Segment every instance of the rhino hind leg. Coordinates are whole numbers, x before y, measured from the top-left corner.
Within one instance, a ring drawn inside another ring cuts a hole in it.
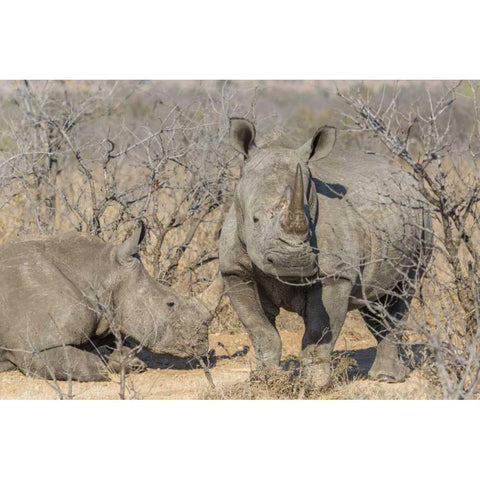
[[[107,381],[109,378],[107,369],[103,361],[95,354],[75,347],[70,345],[56,347],[36,353],[27,353],[19,355],[15,360],[16,366],[26,374],[33,377],[65,381],[70,379],[77,381]]]
[[[16,365],[9,360],[7,352],[3,351],[2,347],[1,349],[0,347],[0,373],[15,370],[17,369]]]
[[[8,360],[3,360],[1,361],[0,362],[0,373],[10,371],[15,370],[17,369],[16,365],[11,362]]]
[[[393,333],[389,333],[378,344],[375,360],[368,374],[371,379],[392,383],[404,382],[410,371],[410,369],[405,365],[404,365],[399,356],[399,350],[397,341]]]
[[[411,297],[401,297],[393,298],[389,297],[384,300],[389,303],[381,302],[387,305],[386,309],[389,315],[396,319],[396,325],[378,316],[373,315],[367,308],[361,309],[360,312],[367,326],[378,342],[377,350],[375,360],[368,374],[371,379],[393,383],[406,381],[405,380],[411,370],[404,364],[400,358],[399,352],[400,340],[398,335],[395,331],[396,326],[402,321],[407,312]]]

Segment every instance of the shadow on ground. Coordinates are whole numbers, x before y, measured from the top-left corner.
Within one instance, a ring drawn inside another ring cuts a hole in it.
[[[333,368],[339,365],[341,359],[347,357],[353,361],[351,366],[347,367],[346,375],[349,382],[355,379],[367,378],[368,373],[374,362],[376,354],[376,347],[370,347],[370,348],[354,350],[338,350],[333,353]],[[419,368],[425,363],[429,355],[427,348],[424,344],[413,344],[407,346],[401,350],[401,357],[403,362],[412,370]],[[287,359],[281,362],[282,369],[286,371],[291,370],[296,370],[300,368],[300,360],[296,359]]]
[[[164,355],[160,355],[152,353],[146,350],[142,350],[137,356],[139,358],[146,364],[148,368],[155,369],[165,369],[188,370],[199,368],[202,368],[199,360],[195,358],[181,358]],[[219,360],[230,359],[246,356],[250,350],[248,346],[243,346],[241,349],[231,354],[227,350],[224,355],[218,355],[214,349],[210,350],[207,356],[202,358],[203,361],[208,368],[214,367]],[[224,348],[222,344],[220,346]]]
[[[338,350],[333,353],[333,369],[341,365],[342,360],[348,360],[346,369],[344,373],[347,381],[358,379],[366,378],[370,369],[374,362],[376,354],[376,347],[353,350]],[[202,368],[201,361],[197,358],[181,358],[164,355],[155,354],[147,350],[143,350],[136,355],[140,359],[151,369],[162,369],[189,370]],[[404,363],[412,370],[419,368],[424,364],[429,355],[427,348],[424,344],[414,344],[405,346],[401,352],[401,357]],[[227,360],[239,357],[245,357],[251,349],[245,345],[233,353],[229,352],[225,346],[220,342],[215,346],[224,353],[220,355],[212,348],[207,355],[201,359],[208,368],[213,368],[219,360]],[[282,370],[287,371],[293,371],[299,374],[300,364],[300,359],[296,357],[284,359],[281,363]]]

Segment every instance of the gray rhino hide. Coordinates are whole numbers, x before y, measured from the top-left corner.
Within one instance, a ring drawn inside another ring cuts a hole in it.
[[[84,381],[107,380],[107,369],[99,356],[92,353],[93,347],[112,331],[134,340],[154,352],[179,356],[204,355],[208,348],[208,325],[211,315],[203,304],[195,299],[178,295],[171,288],[158,284],[146,272],[138,256],[139,243],[144,235],[140,228],[120,246],[106,244],[97,238],[74,233],[39,240],[8,243],[0,246],[0,371],[17,368],[32,375],[61,380],[70,379]]]
[[[329,127],[319,129],[312,140],[296,150],[279,147],[255,148],[255,127],[244,119],[232,119],[230,131],[231,143],[246,159],[230,210],[226,217],[220,239],[220,267],[231,302],[250,336],[256,352],[258,368],[278,366],[281,355],[281,340],[274,323],[280,307],[295,312],[304,317],[305,333],[302,342],[303,373],[320,385],[328,381],[331,354],[348,310],[359,309],[368,326],[379,342],[376,359],[369,373],[372,378],[390,381],[403,381],[408,371],[399,358],[395,325],[402,320],[430,255],[431,223],[428,208],[411,175],[397,163],[381,155],[374,155],[344,149],[337,143],[335,130]]]

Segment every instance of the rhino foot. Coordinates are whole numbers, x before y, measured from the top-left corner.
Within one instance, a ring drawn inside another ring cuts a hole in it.
[[[146,370],[147,366],[144,362],[134,355],[134,351],[128,348],[129,347],[122,346],[121,349],[117,349],[113,351],[110,355],[108,359],[108,365],[111,370],[115,373],[120,373],[122,370],[122,365],[125,370],[125,373],[140,373]]]
[[[410,371],[408,367],[402,363],[399,357],[398,345],[394,340],[393,334],[389,334],[384,339],[380,341],[377,347],[377,351],[375,360],[368,374],[369,378],[379,381],[394,383],[399,383],[404,382]]]
[[[378,381],[390,383],[403,383],[410,372],[409,368],[401,363],[400,360],[398,360],[394,362],[383,363],[383,364],[375,362],[367,375],[372,379]]]
[[[331,377],[331,373],[330,362],[316,364],[304,365],[302,369],[302,377],[305,382],[317,388],[326,386],[329,382]]]
[[[261,365],[263,366],[257,366],[256,370],[251,370],[249,378],[249,382],[264,382],[269,379],[274,378],[280,374],[282,370],[280,366],[273,365],[267,366]]]

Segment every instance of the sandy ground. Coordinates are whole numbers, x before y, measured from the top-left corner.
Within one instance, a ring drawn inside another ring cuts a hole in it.
[[[210,347],[215,350],[210,371],[215,387],[214,395],[202,368],[193,368],[188,362],[182,361],[171,362],[146,352],[142,357],[149,367],[147,371],[127,377],[125,397],[141,399],[196,399],[213,398],[238,398],[238,393],[234,397],[230,394],[232,387],[246,385],[255,362],[250,342],[246,333],[232,334],[217,333],[210,335]],[[374,359],[375,353],[375,342],[362,323],[354,317],[349,317],[335,348],[336,352],[346,352],[356,363],[345,380],[317,397],[324,399],[413,399],[438,398],[438,391],[434,390],[420,370],[414,370],[405,383],[397,384],[379,383],[367,379],[366,374]],[[61,390],[66,397],[69,385],[65,382],[54,383],[26,377],[19,371],[0,373],[0,399],[59,399]],[[72,392],[74,399],[119,399],[119,376],[112,376],[112,382],[73,383]],[[280,330],[283,343],[283,367],[290,368],[297,363],[300,350],[302,331],[292,331]]]

